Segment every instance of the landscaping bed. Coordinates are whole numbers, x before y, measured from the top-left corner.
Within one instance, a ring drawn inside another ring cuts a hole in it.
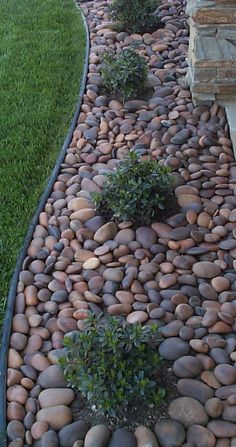
[[[187,68],[188,32],[185,2],[164,3],[158,8],[165,26],[150,34],[140,35],[114,31],[108,15],[106,0],[81,3],[90,28],[91,44],[87,86],[77,125],[60,173],[38,222],[19,277],[8,362],[7,416],[9,446],[62,447],[148,447],[233,447],[236,436],[236,353],[235,318],[236,314],[235,285],[236,234],[235,191],[236,168],[224,110],[216,104],[211,107],[193,105],[190,91],[183,83]],[[118,316],[130,323],[159,324],[163,339],[159,346],[159,354],[169,363],[166,374],[175,374],[179,396],[175,395],[163,417],[159,414],[148,429],[139,423],[134,433],[123,424],[111,433],[109,424],[97,425],[97,419],[86,421],[76,412],[77,421],[73,422],[71,405],[76,394],[68,388],[58,361],[63,352],[63,336],[71,331],[84,329],[84,318],[90,313],[97,315],[102,312],[106,315]],[[179,207],[174,214],[151,224],[134,227],[132,222],[108,222],[94,208],[89,193],[101,191],[106,176],[131,151],[135,151],[144,159],[150,157],[171,168],[175,184],[175,194]],[[101,85],[101,56],[108,47],[118,50],[139,41],[138,51],[149,64],[148,82],[154,93],[151,98],[122,101],[105,95]]]

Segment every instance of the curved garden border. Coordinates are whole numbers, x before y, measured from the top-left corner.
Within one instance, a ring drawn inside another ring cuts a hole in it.
[[[79,5],[75,2],[80,14],[81,14],[86,34],[86,44],[84,60],[84,66],[82,78],[79,91],[78,100],[72,121],[60,152],[44,192],[41,197],[39,204],[33,216],[31,221],[17,260],[15,269],[12,278],[9,291],[2,332],[0,358],[0,434],[6,433],[6,381],[7,357],[9,346],[9,342],[16,295],[17,285],[22,264],[26,255],[28,247],[38,221],[39,216],[45,206],[61,168],[62,163],[72,138],[74,130],[76,126],[82,102],[84,90],[85,90],[88,67],[90,43],[90,35],[86,19]]]
[[[104,301],[110,314],[115,314],[114,303],[118,305],[120,314],[126,314],[128,322],[157,320],[163,323],[162,334],[165,339],[160,346],[159,351],[164,358],[175,362],[173,369],[179,379],[177,389],[183,397],[173,400],[169,408],[168,431],[175,438],[168,444],[176,444],[176,428],[182,441],[177,441],[178,445],[189,447],[193,445],[200,447],[219,447],[225,440],[224,447],[229,447],[229,438],[236,437],[236,424],[230,422],[234,416],[235,389],[236,373],[234,366],[226,365],[235,361],[236,355],[236,341],[230,338],[228,348],[231,358],[225,348],[227,335],[235,330],[236,304],[236,277],[235,269],[236,250],[232,257],[228,251],[236,249],[236,219],[235,212],[236,200],[234,192],[235,188],[236,164],[232,152],[224,111],[216,105],[210,107],[194,107],[191,100],[191,94],[187,87],[181,87],[180,82],[186,71],[187,30],[185,14],[183,10],[184,3],[177,1],[176,20],[178,27],[171,23],[171,8],[175,10],[175,5],[165,9],[165,1],[160,8],[167,23],[165,30],[158,30],[149,42],[154,59],[151,64],[154,74],[150,79],[154,86],[154,97],[147,101],[127,102],[124,106],[118,101],[105,97],[106,135],[110,135],[108,121],[116,116],[119,124],[118,133],[127,116],[135,126],[129,126],[123,129],[125,144],[128,141],[126,150],[140,150],[140,146],[134,148],[133,140],[141,139],[142,147],[142,155],[152,155],[173,168],[180,183],[175,191],[181,211],[180,215],[175,213],[166,223],[154,222],[151,227],[140,227],[135,231],[122,223],[117,226],[114,222],[105,224],[99,220],[98,229],[90,230],[88,239],[94,238],[95,248],[115,238],[116,246],[132,244],[125,253],[119,250],[104,260],[107,250],[98,253],[92,248],[93,254],[97,255],[96,264],[102,264],[99,274],[104,281],[98,292],[109,293],[108,288],[103,288],[104,283],[114,280],[114,271],[108,271],[114,259],[118,260],[119,275],[115,282],[120,284],[127,273],[130,258],[122,259],[127,254],[132,252],[132,259],[137,248],[141,248],[141,257],[135,278],[139,278],[144,288],[144,302],[140,296],[136,300],[135,296],[141,293],[139,288],[132,289],[131,298],[132,306],[120,295],[129,288],[122,285],[118,296],[113,288],[113,302]],[[78,125],[79,132],[75,135],[73,149],[79,150],[82,172],[86,171],[84,176],[79,176],[83,192],[81,197],[85,198],[95,185],[92,179],[95,175],[104,173],[105,161],[112,170],[117,161],[123,158],[122,146],[119,141],[113,153],[112,144],[94,151],[97,146],[97,124],[91,116],[87,125],[83,124],[90,114],[97,96],[97,78],[90,79],[89,85],[94,83],[95,91],[89,87]],[[96,64],[100,62],[100,55],[106,45],[112,41],[110,31],[104,40],[100,35],[105,31],[98,25],[101,17],[107,18],[106,12],[98,11],[99,2],[102,9],[108,1],[94,2],[90,5],[94,8],[88,17],[91,21],[91,30],[102,31],[97,35],[91,32],[91,73],[97,70]],[[63,312],[64,300],[59,308],[62,313],[58,327],[64,333],[80,327],[83,317],[79,312],[74,316],[76,306],[71,306],[68,312]],[[55,427],[54,417],[58,407],[51,414],[51,421],[47,425],[48,417],[41,418],[42,413],[37,420],[59,432],[59,440],[66,432],[64,447],[68,447],[68,432],[80,425],[81,421],[66,425],[65,420]],[[113,433],[109,446],[136,445],[136,440],[129,430],[121,429]],[[72,235],[74,241],[72,261],[81,261],[81,268],[89,269],[80,253],[74,254],[83,247],[84,239],[79,227],[72,227],[76,238]],[[207,314],[209,300],[209,288],[212,295],[211,307],[217,304],[217,311],[221,310],[221,316],[217,315],[216,324]],[[88,291],[88,275],[80,279],[72,279],[82,288],[71,289],[71,283],[65,289],[82,292]],[[164,434],[164,441],[159,443],[166,445],[167,430],[159,420],[154,428],[159,440]],[[43,371],[40,379],[45,378],[44,370],[53,369],[53,386],[55,387],[55,371],[62,373],[59,367],[51,361],[52,365],[41,368],[36,367],[37,373]],[[66,213],[80,211],[78,203],[70,203],[69,208],[65,203],[59,204],[58,209],[65,209]],[[101,298],[94,293],[91,286],[92,295],[86,300],[96,309],[93,299],[98,299],[95,303],[101,303]],[[171,74],[171,69],[174,64],[170,64],[171,58],[178,63],[176,77]],[[124,432],[132,441],[122,444],[118,438]],[[229,411],[228,393],[234,393],[233,404]],[[129,45],[133,37],[126,35],[121,44]],[[217,384],[213,372],[216,364],[224,369],[218,368],[217,373],[219,380]],[[165,54],[163,66],[167,65],[164,73],[159,70],[163,54]],[[91,166],[98,161],[103,164],[91,173]],[[39,385],[45,389],[52,387],[51,385],[40,380]],[[58,288],[49,287],[49,291],[60,291],[62,285],[58,279]],[[36,446],[40,445],[39,437],[43,430],[34,436]],[[143,141],[146,127],[150,130],[148,140]],[[181,38],[181,48],[175,59],[175,49],[179,44]],[[90,219],[83,208],[83,218],[85,223]],[[148,270],[154,260],[153,273],[142,268],[146,266]],[[73,163],[77,164],[73,157],[68,163],[69,170]],[[167,43],[163,43],[163,33],[167,32]],[[104,97],[100,96],[99,103],[103,107]],[[216,348],[211,357],[204,355]],[[209,407],[207,412],[203,407],[207,400]],[[109,251],[114,252],[114,245],[108,245]],[[85,147],[88,139],[92,142],[89,148]],[[71,194],[70,200],[76,198],[77,192]],[[116,135],[115,131],[111,132],[113,141]],[[184,22],[179,21],[179,10]],[[228,404],[225,415],[223,405]],[[219,227],[216,233],[212,231],[216,226]],[[194,413],[193,419],[186,413]],[[9,401],[13,402],[14,398],[9,395]],[[170,44],[171,53],[166,50]],[[233,282],[232,294],[229,288]],[[106,234],[102,233],[106,224]],[[222,225],[227,225],[222,233]],[[141,272],[143,281],[138,277]],[[209,415],[212,419],[208,426]],[[216,301],[221,292],[220,301]],[[221,405],[215,408],[215,402]],[[215,183],[208,180],[215,178]],[[140,252],[135,259],[140,259]],[[185,411],[190,406],[192,411]],[[105,276],[103,266],[107,270]],[[201,325],[203,317],[205,325]],[[51,326],[51,334],[55,327]],[[173,274],[173,264],[176,269]],[[73,274],[73,268],[68,275]],[[146,284],[152,281],[152,286]],[[181,444],[187,437],[187,442]],[[223,361],[221,354],[225,354]],[[184,368],[184,377],[181,375]],[[81,439],[85,436],[80,433]],[[40,273],[40,268],[35,270]],[[234,300],[234,305],[229,301]],[[220,169],[224,164],[224,170]],[[43,226],[47,226],[44,220]],[[70,172],[69,177],[74,175]],[[213,387],[211,380],[214,379]],[[149,297],[148,292],[152,292]]]

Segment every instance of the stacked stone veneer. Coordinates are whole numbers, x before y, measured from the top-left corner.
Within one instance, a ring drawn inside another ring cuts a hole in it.
[[[236,0],[188,0],[188,5],[187,10],[190,17],[189,21],[190,27],[189,68],[187,79],[191,87],[195,103],[207,102],[216,100],[222,103],[236,101]]]

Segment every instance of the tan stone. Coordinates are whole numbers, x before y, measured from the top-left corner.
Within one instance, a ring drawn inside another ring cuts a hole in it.
[[[72,199],[68,202],[68,209],[74,211],[84,210],[86,208],[94,208],[92,202],[85,198],[81,197],[77,197]]]
[[[94,235],[94,239],[97,243],[102,244],[111,238],[112,240],[118,231],[118,228],[116,224],[113,222],[108,222],[98,229]]]
[[[95,210],[93,209],[85,208],[87,209],[78,210],[71,214],[70,219],[73,220],[78,220],[82,222],[85,222],[91,218],[95,216]]]
[[[84,262],[83,267],[84,270],[89,270],[96,269],[100,264],[100,260],[98,258],[94,257],[93,258],[89,258],[88,260]]]
[[[36,440],[40,440],[42,438],[43,432],[44,434],[47,430],[48,432],[48,426],[47,422],[43,421],[37,421],[32,425],[31,430],[32,437]]]
[[[134,434],[137,440],[137,447],[158,447],[159,445],[157,440],[153,432],[148,428],[144,426],[140,426],[135,430]]]
[[[57,405],[50,407],[41,409],[37,414],[36,417],[37,421],[43,421],[47,423],[50,428],[50,429],[58,431],[59,430],[64,426],[68,424],[72,421],[72,415],[71,411],[67,406],[63,405]]]
[[[68,388],[49,388],[49,389],[41,391],[38,397],[39,403],[42,409],[43,408],[52,407],[58,405],[70,405],[71,403],[74,399],[75,395],[74,391]]]
[[[83,249],[79,249],[75,251],[75,256],[74,256],[76,261],[84,262],[88,260],[89,259],[94,258],[94,253],[92,251]]]
[[[21,356],[15,349],[11,348],[10,348],[8,352],[8,367],[11,368],[15,368],[17,369],[21,367],[19,366],[22,366],[24,362]]]
[[[199,196],[190,194],[181,194],[180,196],[179,194],[177,198],[179,206],[183,207],[189,205],[193,203],[201,203],[201,200]]]

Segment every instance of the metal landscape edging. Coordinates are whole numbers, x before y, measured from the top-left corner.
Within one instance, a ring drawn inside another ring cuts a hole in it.
[[[84,65],[82,77],[76,109],[62,147],[51,174],[36,210],[32,218],[26,235],[18,256],[14,272],[11,280],[4,320],[1,336],[0,367],[0,447],[6,447],[6,441],[6,389],[7,367],[7,360],[14,307],[19,277],[23,262],[27,254],[27,250],[32,238],[40,214],[43,210],[52,190],[54,184],[58,176],[68,148],[72,139],[77,122],[81,107],[87,79],[90,44],[89,30],[86,19],[80,7],[76,4],[82,17],[86,35],[86,44],[84,60]]]

